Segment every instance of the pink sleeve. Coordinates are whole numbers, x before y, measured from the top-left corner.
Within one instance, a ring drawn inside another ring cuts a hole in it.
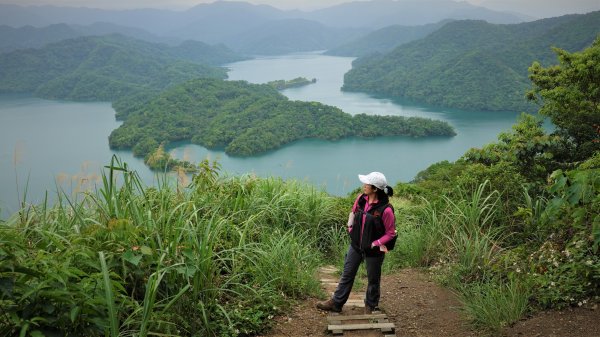
[[[384,235],[378,240],[374,241],[374,245],[377,246],[386,244],[389,241],[395,236],[395,216],[393,211],[391,207],[387,207],[384,211],[382,215],[382,219],[386,230]]]

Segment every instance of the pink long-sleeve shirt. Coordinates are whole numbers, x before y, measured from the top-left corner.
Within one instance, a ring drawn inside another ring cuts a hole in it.
[[[384,211],[381,216],[385,229],[385,234],[379,239],[372,242],[370,246],[380,246],[385,244],[392,239],[395,235],[395,216],[393,211],[391,207],[387,207]],[[376,199],[374,203],[370,204],[369,205],[368,198],[366,195],[362,198],[366,199],[364,211],[365,213],[369,211],[374,204],[378,202]],[[359,195],[356,199],[352,208],[352,212],[356,212],[358,209],[358,201],[362,195]],[[362,224],[361,231],[361,237],[366,219],[366,214],[363,214]],[[348,229],[350,233],[353,227]]]

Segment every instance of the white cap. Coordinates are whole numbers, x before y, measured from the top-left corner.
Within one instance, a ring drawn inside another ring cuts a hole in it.
[[[360,181],[365,184],[369,184],[374,186],[379,189],[384,190],[387,186],[387,182],[385,177],[382,173],[378,172],[372,172],[366,175],[358,175]]]

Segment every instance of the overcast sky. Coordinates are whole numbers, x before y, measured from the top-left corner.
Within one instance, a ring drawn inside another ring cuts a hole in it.
[[[506,11],[514,11],[537,17],[543,17],[554,16],[571,13],[584,13],[600,9],[600,0],[465,0],[468,2],[494,9]],[[116,9],[147,8],[155,8],[181,10],[189,8],[200,3],[207,3],[214,2],[214,0],[0,0],[2,4],[71,6]],[[282,9],[295,9],[310,10],[327,7],[353,0],[244,0],[249,3],[259,4],[265,4]]]

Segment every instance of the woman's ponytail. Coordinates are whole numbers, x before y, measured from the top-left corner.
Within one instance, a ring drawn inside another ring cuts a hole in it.
[[[387,186],[384,188],[384,192],[390,197],[393,196],[394,192],[392,187],[391,186]]]

